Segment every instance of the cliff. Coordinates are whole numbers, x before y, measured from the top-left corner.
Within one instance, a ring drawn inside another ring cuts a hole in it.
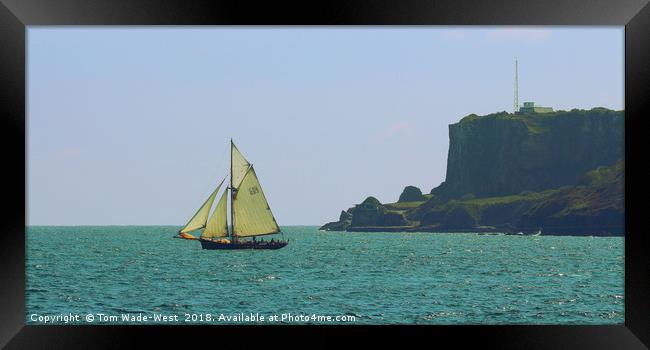
[[[407,186],[396,203],[383,204],[373,197],[342,213],[339,221],[324,225],[321,229],[339,231],[417,231],[458,232],[469,231],[528,232],[542,229],[545,234],[598,235],[624,235],[624,211],[623,112],[597,108],[588,111],[576,110],[543,114],[519,115],[500,113],[484,116],[471,115],[450,126],[450,146],[446,181],[425,196],[417,187]]]
[[[587,110],[560,111],[542,114],[517,115],[503,112],[484,116],[469,115],[456,124],[449,125],[450,144],[448,154],[446,180],[430,192],[446,199],[459,199],[466,195],[472,195],[478,198],[517,194],[523,191],[541,191],[575,184],[585,172],[598,167],[612,165],[622,157],[624,144],[624,116],[622,111],[614,111],[602,108]]]

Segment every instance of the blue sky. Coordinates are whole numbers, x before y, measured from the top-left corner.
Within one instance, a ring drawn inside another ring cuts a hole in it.
[[[444,180],[448,147],[448,125],[471,113],[484,114],[512,109],[514,58],[519,59],[519,102],[532,100],[541,105],[562,109],[604,107],[621,110],[624,102],[624,27],[414,27],[28,27],[27,218],[28,225],[91,225],[184,224],[228,171],[228,144],[231,137],[254,166],[279,225],[319,224],[336,219],[341,211],[372,195],[384,202],[395,202],[405,185],[416,185],[426,193]]]

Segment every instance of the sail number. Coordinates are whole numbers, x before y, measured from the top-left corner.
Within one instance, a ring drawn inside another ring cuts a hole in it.
[[[254,195],[260,192],[259,191],[259,190],[257,186],[252,186],[254,187],[250,187],[249,190],[250,195]]]

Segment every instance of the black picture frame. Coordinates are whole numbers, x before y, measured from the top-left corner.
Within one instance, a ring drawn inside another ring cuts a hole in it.
[[[451,344],[455,347],[477,342],[482,347],[537,349],[549,348],[556,349],[644,349],[650,342],[650,264],[647,253],[650,246],[643,222],[644,210],[643,201],[648,192],[643,170],[646,139],[650,67],[650,7],[646,0],[607,1],[603,0],[500,1],[423,1],[350,0],[329,3],[321,1],[258,2],[254,4],[244,1],[171,1],[49,0],[0,0],[0,105],[2,109],[1,143],[4,157],[3,177],[5,206],[0,248],[0,345],[9,348],[57,347],[76,348],[122,348],[151,345],[156,342],[170,346],[187,346],[189,339],[218,340],[220,348],[226,343],[263,346],[275,343],[296,343],[295,335],[310,335],[304,346],[349,343],[344,338],[328,336],[332,332],[347,336],[364,335],[363,339],[378,342],[407,338],[416,335],[432,345]],[[626,160],[625,213],[625,325],[604,326],[399,326],[256,327],[158,326],[26,326],[24,314],[26,202],[26,103],[26,25],[215,25],[589,25],[608,25],[625,26],[625,156]]]

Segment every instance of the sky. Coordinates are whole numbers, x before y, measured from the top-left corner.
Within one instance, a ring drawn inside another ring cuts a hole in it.
[[[27,225],[184,225],[228,172],[230,137],[254,167],[279,225],[318,225],[337,220],[340,212],[372,195],[384,203],[395,202],[406,185],[414,185],[426,193],[445,180],[449,125],[472,113],[480,115],[513,110],[514,60],[519,60],[519,99],[561,110],[601,108],[624,109],[624,27],[458,27],[418,26],[396,27],[57,27],[29,26],[27,33]]]

